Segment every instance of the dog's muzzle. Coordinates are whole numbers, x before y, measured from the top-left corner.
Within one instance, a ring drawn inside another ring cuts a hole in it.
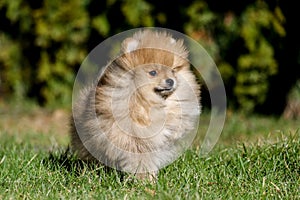
[[[159,95],[165,99],[172,94],[175,89],[175,81],[172,79],[166,79],[162,85],[155,87],[154,91]]]

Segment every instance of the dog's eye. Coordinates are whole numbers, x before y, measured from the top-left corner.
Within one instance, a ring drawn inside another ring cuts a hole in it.
[[[157,75],[157,71],[153,70],[148,73],[152,76],[156,76]]]

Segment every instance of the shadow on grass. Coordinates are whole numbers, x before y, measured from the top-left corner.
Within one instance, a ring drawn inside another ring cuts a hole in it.
[[[68,173],[71,173],[76,176],[81,176],[85,174],[87,173],[85,172],[96,173],[94,174],[101,177],[108,176],[113,176],[118,177],[121,182],[124,178],[125,174],[116,170],[103,165],[95,160],[82,160],[80,159],[72,152],[68,146],[65,150],[63,149],[49,152],[49,156],[42,161],[43,165],[48,167],[48,169],[55,171],[64,171]]]

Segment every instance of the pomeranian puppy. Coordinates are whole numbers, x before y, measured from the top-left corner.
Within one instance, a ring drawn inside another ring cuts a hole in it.
[[[185,142],[197,124],[200,111],[200,87],[190,68],[188,53],[183,41],[174,39],[170,34],[163,32],[144,30],[136,33],[122,42],[120,56],[108,63],[97,84],[85,88],[81,93],[79,98],[74,103],[71,124],[71,149],[77,152],[79,158],[87,160],[97,160],[110,167],[123,171],[130,172],[140,179],[148,178],[152,180],[156,179],[158,170],[176,159],[186,146]]]

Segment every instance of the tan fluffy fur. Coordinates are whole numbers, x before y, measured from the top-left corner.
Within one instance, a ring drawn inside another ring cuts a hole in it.
[[[73,109],[73,116],[76,122],[76,127],[73,119],[71,125],[71,146],[82,159],[97,159],[109,166],[136,174],[138,178],[150,177],[146,174],[156,174],[159,169],[170,162],[177,155],[178,147],[177,142],[184,138],[186,134],[193,130],[200,111],[199,101],[200,89],[191,70],[187,59],[188,53],[181,40],[174,40],[167,32],[141,31],[123,41],[120,56],[109,63],[97,86],[86,87],[82,92]],[[174,79],[174,86],[170,91],[156,92],[154,88],[166,88],[166,79]],[[152,69],[158,73],[153,77],[148,74]]]

